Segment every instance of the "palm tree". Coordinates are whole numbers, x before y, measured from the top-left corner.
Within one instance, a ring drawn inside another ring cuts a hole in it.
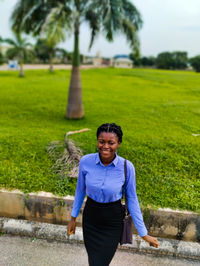
[[[15,34],[15,39],[7,38],[2,41],[10,45],[12,47],[7,50],[7,54],[11,55],[14,59],[14,57],[18,59],[20,67],[19,75],[20,77],[24,77],[24,73],[23,66],[24,60],[28,55],[30,53],[30,49],[27,49],[32,46],[26,39],[21,37],[21,34]]]
[[[0,49],[0,65],[2,65],[4,63],[4,56],[3,53],[1,52],[1,49]],[[1,40],[0,40],[1,43]],[[1,47],[0,48],[1,48]]]
[[[130,0],[60,0],[56,1],[48,0],[19,0],[11,16],[12,22],[12,28],[17,32],[21,30],[34,35],[39,35],[44,24],[55,23],[55,30],[58,25],[63,31],[73,32],[74,36],[74,49],[73,56],[71,77],[69,89],[68,103],[66,115],[67,118],[81,118],[84,116],[82,100],[82,89],[80,71],[79,37],[80,29],[80,25],[84,22],[88,23],[91,31],[91,38],[89,48],[91,48],[98,33],[102,30],[105,36],[108,41],[113,41],[114,34],[119,32],[124,33],[131,47],[136,51],[138,51],[139,42],[138,41],[137,32],[142,25],[142,21],[141,16],[136,7],[132,4]]]
[[[34,50],[37,58],[43,62],[45,63],[49,62],[50,63],[49,70],[51,72],[53,72],[53,58],[54,58],[56,53],[59,53],[62,58],[61,61],[65,60],[63,58],[65,58],[69,57],[69,56],[68,52],[63,49],[57,47],[51,44],[47,43],[47,42],[46,38],[38,38],[34,46]]]
[[[55,55],[56,50],[57,50],[56,46],[62,41],[64,41],[66,37],[66,33],[63,29],[63,25],[62,21],[57,19],[57,16],[60,15],[56,12],[60,11],[54,8],[49,14],[46,19],[44,24],[42,27],[41,31],[41,35],[45,41],[45,45],[48,47],[49,53],[49,59],[50,67],[49,69],[51,73],[53,70],[53,59]]]

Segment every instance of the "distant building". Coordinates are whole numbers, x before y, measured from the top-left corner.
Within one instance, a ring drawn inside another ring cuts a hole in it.
[[[95,56],[91,56],[83,55],[83,59],[82,63],[85,64],[91,64],[96,67],[104,66],[108,66],[112,65],[112,61],[111,58],[106,57],[102,57],[101,53],[102,52],[98,51]]]
[[[116,68],[132,68],[133,66],[133,64],[132,59],[131,61],[127,55],[116,55],[116,57],[115,55],[113,59],[112,63],[113,61],[113,66]]]
[[[11,46],[4,45],[0,45],[0,50],[4,55],[6,52],[10,47]]]
[[[101,66],[102,65],[102,61],[101,52],[99,51],[97,52],[95,57],[93,57],[93,65],[96,66]]]
[[[112,60],[109,58],[102,58],[102,65],[108,66],[112,65]]]

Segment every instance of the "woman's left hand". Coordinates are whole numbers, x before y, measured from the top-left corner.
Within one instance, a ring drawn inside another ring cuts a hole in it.
[[[149,243],[149,245],[157,248],[159,247],[159,243],[157,239],[158,238],[153,237],[149,235],[147,235],[141,238],[143,239]]]

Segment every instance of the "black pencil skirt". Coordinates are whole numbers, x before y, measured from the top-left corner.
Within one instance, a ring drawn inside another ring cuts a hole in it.
[[[84,242],[88,256],[89,266],[108,266],[110,263],[116,251],[122,233],[123,223],[123,214],[121,202],[120,200],[114,202],[108,203],[99,203],[95,201],[88,197],[85,206],[83,213],[83,234]]]

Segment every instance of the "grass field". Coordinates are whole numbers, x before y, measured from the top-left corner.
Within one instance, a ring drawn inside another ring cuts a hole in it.
[[[95,69],[91,70],[82,70],[83,96],[85,115],[84,120],[69,121],[64,118],[67,98],[70,71],[61,70],[51,74],[44,70],[26,71],[26,77],[22,79],[18,78],[18,72],[0,71],[0,187],[17,188],[26,192],[43,190],[52,192],[59,195],[74,194],[76,179],[64,179],[53,173],[51,167],[53,163],[46,151],[47,144],[54,140],[64,140],[65,133],[70,130],[75,130],[88,127],[92,130],[72,137],[81,147],[85,153],[96,152],[96,128],[101,124],[107,122],[114,122],[121,125],[124,133],[123,142],[118,153],[133,162],[136,169],[137,193],[142,206],[167,207],[199,211],[200,207],[200,136],[195,136],[191,134],[200,134],[200,75],[192,72],[187,72],[133,69],[129,70],[121,69]]]

